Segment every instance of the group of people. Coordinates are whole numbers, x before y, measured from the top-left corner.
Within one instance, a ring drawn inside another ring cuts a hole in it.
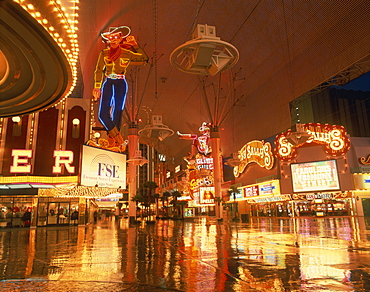
[[[0,213],[0,227],[29,227],[31,224],[32,215],[30,206],[29,208],[26,207],[22,209],[18,208],[20,207],[15,207],[12,209],[8,207],[6,210],[4,208]]]

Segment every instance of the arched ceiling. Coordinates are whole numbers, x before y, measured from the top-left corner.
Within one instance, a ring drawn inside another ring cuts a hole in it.
[[[370,4],[365,0],[333,1],[253,0],[249,1],[239,0],[220,1],[199,0],[181,1],[112,0],[108,1],[84,1],[80,2],[79,31],[80,56],[85,87],[84,98],[90,98],[95,60],[103,46],[99,34],[108,30],[110,26],[128,25],[151,59],[151,64],[131,72],[134,83],[129,87],[141,104],[140,113],[144,127],[147,121],[147,113],[163,115],[163,122],[176,132],[199,134],[198,129],[204,121],[210,121],[203,90],[204,84],[209,101],[211,114],[221,122],[221,148],[226,156],[238,150],[247,142],[253,139],[265,139],[290,127],[289,102],[367,57],[370,52]],[[216,35],[239,49],[240,59],[233,68],[215,76],[200,76],[183,73],[171,66],[169,58],[173,50],[190,39],[196,24],[208,24],[216,27]],[[171,157],[190,150],[190,144],[174,135],[157,144],[168,146]],[[213,103],[218,93],[220,97],[218,109]],[[152,59],[157,55],[157,63]]]
[[[90,98],[93,85],[93,72],[99,52],[104,46],[99,35],[113,26],[127,25],[151,59],[147,66],[132,66],[127,75],[129,86],[128,110],[133,99],[137,101],[139,116],[143,121],[140,128],[146,125],[152,114],[163,115],[163,123],[175,131],[197,134],[202,122],[215,120],[220,124],[221,148],[226,156],[237,151],[247,142],[254,139],[266,139],[290,127],[289,102],[326,82],[349,68],[356,68],[347,77],[347,81],[369,71],[370,35],[370,6],[368,0],[309,1],[299,0],[211,0],[151,0],[91,0],[79,2],[78,30],[79,58],[84,87],[83,98]],[[229,42],[239,50],[240,58],[234,67],[214,76],[201,76],[184,73],[172,67],[169,58],[174,49],[190,40],[197,23],[215,26],[217,35],[223,41]],[[153,142],[158,149],[174,159],[174,165],[180,163],[182,158],[190,149],[190,143],[174,135],[161,142]],[[64,6],[68,7],[68,0],[62,0]],[[36,1],[46,5],[50,1]]]

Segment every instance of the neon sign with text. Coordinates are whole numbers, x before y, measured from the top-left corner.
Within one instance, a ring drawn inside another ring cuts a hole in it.
[[[12,152],[13,162],[10,168],[10,173],[32,173],[32,165],[28,162],[33,156],[33,151],[30,149],[13,149]],[[71,165],[73,163],[73,159],[74,155],[72,151],[68,150],[54,150],[54,165],[52,168],[52,173],[57,174],[62,173],[62,164],[68,173],[75,173],[75,167]]]
[[[243,173],[248,164],[252,163],[256,163],[260,166],[269,170],[273,167],[274,161],[274,156],[272,152],[272,148],[270,143],[268,142],[265,143],[264,141],[255,140],[245,144],[239,152],[238,150],[238,157],[241,162],[239,165],[234,167],[234,176],[237,177],[242,173]]]
[[[343,126],[314,123],[309,123],[307,124],[301,124],[300,127],[303,131],[303,133],[294,133],[290,130],[284,133],[277,135],[275,141],[276,146],[275,150],[275,154],[280,160],[285,161],[291,160],[297,156],[297,148],[311,144],[317,144],[324,145],[326,153],[332,156],[339,156],[344,154],[350,149],[350,141],[347,136],[347,132]],[[306,133],[308,136],[307,140],[301,143],[293,144],[286,138],[296,135],[301,135]]]
[[[211,156],[210,158],[206,157],[199,157],[199,155],[196,159],[196,161],[197,169],[200,170],[202,168],[206,169],[213,170],[213,159]]]
[[[338,173],[336,164],[336,160],[327,160],[323,161],[307,162],[301,163],[297,163],[291,164],[291,168],[293,189],[294,192],[308,192],[330,190],[336,190],[340,188],[339,181]]]

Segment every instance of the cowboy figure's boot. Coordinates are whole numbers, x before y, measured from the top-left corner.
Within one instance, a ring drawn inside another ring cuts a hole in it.
[[[125,141],[124,140],[121,134],[117,128],[115,126],[113,129],[108,131],[108,135],[109,137],[114,139],[115,141],[115,146],[118,146],[124,144]]]
[[[116,141],[115,141],[114,137],[113,137],[108,133],[107,139],[108,143],[108,147],[110,148],[115,146]]]

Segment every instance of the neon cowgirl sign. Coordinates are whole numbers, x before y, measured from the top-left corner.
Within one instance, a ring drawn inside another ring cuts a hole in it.
[[[29,161],[33,156],[33,151],[29,149],[13,149],[12,151],[13,163],[10,167],[10,173],[32,173],[32,167]],[[73,163],[73,159],[74,155],[72,151],[68,150],[54,150],[54,165],[52,168],[52,173],[57,174],[62,173],[62,164],[68,173],[75,173],[75,167],[70,165]]]
[[[209,129],[210,124],[203,122],[202,126],[198,129],[201,133],[201,135],[199,136],[195,134],[183,134],[178,131],[177,134],[178,134],[180,139],[189,139],[193,140],[191,154],[190,152],[191,158],[194,158],[197,153],[197,152],[206,156],[211,153],[211,147],[209,146],[210,136],[210,127]]]
[[[250,142],[245,145],[242,148],[238,153],[238,157],[241,161],[240,165],[234,167],[234,176],[237,177],[243,172],[248,164],[252,163],[256,163],[260,166],[265,168],[269,170],[273,167],[274,161],[274,156],[271,149],[272,149],[270,142],[265,143],[264,141],[255,140]]]
[[[343,126],[314,123],[310,123],[306,124],[299,124],[300,132],[295,133],[289,130],[276,136],[275,142],[276,146],[275,150],[275,154],[281,161],[288,161],[293,159],[297,154],[297,148],[310,144],[320,144],[325,146],[325,152],[332,156],[339,156],[344,154],[350,149],[350,141],[347,136],[347,132]],[[295,135],[296,137],[304,135],[308,138],[301,143],[297,142],[296,144],[292,143],[290,137]]]

